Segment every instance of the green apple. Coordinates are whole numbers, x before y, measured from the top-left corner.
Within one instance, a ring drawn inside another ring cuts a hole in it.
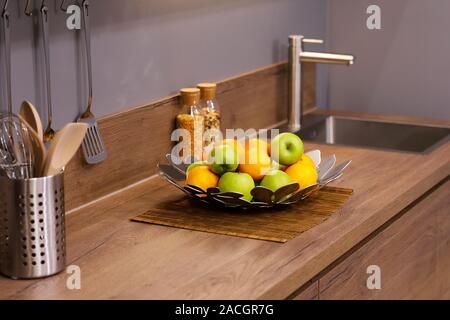
[[[293,183],[293,181],[290,176],[286,173],[280,170],[273,170],[268,173],[261,182],[261,186],[271,190],[274,192],[280,188],[286,185]]]
[[[282,133],[274,138],[271,143],[271,156],[274,161],[276,161],[282,165],[288,166],[293,164],[300,160],[304,152],[304,146],[302,140],[296,135],[292,133]]]
[[[233,147],[227,144],[225,145],[219,145],[214,147],[211,152],[208,159],[208,163],[209,163],[212,171],[219,175],[222,175],[227,172],[235,172],[239,165],[238,156]]]
[[[242,199],[249,201],[251,201],[253,197],[251,194],[251,190],[255,188],[255,184],[253,178],[249,174],[245,173],[227,172],[220,179],[218,185],[220,192],[233,192],[242,193],[243,195]]]
[[[205,161],[197,161],[199,162],[195,162],[189,165],[186,171],[186,173],[189,173],[189,171],[197,167],[202,166],[208,166],[208,163]]]

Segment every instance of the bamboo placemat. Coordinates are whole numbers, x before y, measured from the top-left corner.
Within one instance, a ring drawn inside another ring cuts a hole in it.
[[[333,214],[344,204],[354,191],[350,189],[326,187],[311,197],[290,206],[265,210],[257,209],[242,211],[211,206],[184,197],[177,200],[161,204],[145,213],[132,219],[133,221],[220,234],[284,243],[294,238],[300,234],[327,220]]]

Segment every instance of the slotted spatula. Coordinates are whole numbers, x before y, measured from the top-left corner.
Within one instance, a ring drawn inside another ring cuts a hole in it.
[[[84,34],[86,54],[86,59],[89,95],[88,98],[86,111],[82,114],[78,120],[78,122],[85,123],[89,125],[85,138],[82,144],[82,149],[85,160],[88,164],[96,164],[104,161],[107,157],[107,153],[99,127],[95,117],[91,111],[92,107],[93,92],[92,83],[92,66],[91,57],[90,34],[89,7],[89,0],[84,0],[82,5],[83,7]]]

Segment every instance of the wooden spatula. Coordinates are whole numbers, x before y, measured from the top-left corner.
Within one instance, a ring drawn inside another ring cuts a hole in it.
[[[41,140],[43,140],[43,128],[41,119],[37,110],[32,103],[28,101],[24,101],[21,106],[19,114],[22,119],[33,129]]]
[[[89,125],[82,123],[70,123],[60,130],[55,136],[50,145],[44,167],[43,174],[45,176],[52,176],[60,173],[76,153],[82,143],[87,131]]]

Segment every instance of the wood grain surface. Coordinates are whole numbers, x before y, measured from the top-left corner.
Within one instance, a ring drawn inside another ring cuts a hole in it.
[[[386,228],[353,253],[341,263],[319,280],[320,300],[336,299],[450,299],[450,271],[449,267],[450,253],[450,181],[447,181],[394,221]],[[369,276],[366,271],[369,265],[375,265],[379,267],[381,272],[381,288],[377,290],[369,290],[366,285],[366,281]]]
[[[289,297],[290,300],[319,300],[319,283],[320,282],[316,281],[315,282],[308,284],[300,290],[299,291],[294,293],[293,296]]]
[[[171,135],[175,125],[175,118],[178,113],[182,112],[179,101],[179,96],[175,95],[160,100],[147,105],[101,118],[99,123],[108,153],[108,159],[102,163],[94,166],[86,165],[83,161],[80,153],[68,165],[65,177],[66,205],[67,210],[81,206],[147,178],[156,173],[156,166],[172,148]],[[218,82],[217,97],[222,109],[223,128],[263,129],[287,120],[287,62],[282,62]],[[315,64],[307,63],[304,68],[304,110],[310,110],[315,104]]]
[[[161,225],[186,229],[240,237],[284,243],[304,232],[327,220],[332,214],[337,213],[354,191],[350,189],[326,187],[309,198],[289,206],[272,209],[234,210],[202,204],[185,196],[175,201],[162,202],[147,212],[132,219],[133,221]]]
[[[325,222],[305,232],[285,244],[241,238],[131,222],[131,218],[144,213],[156,205],[173,197],[173,187],[156,177],[74,212],[67,217],[67,227],[68,263],[79,266],[82,272],[82,290],[68,290],[66,286],[68,275],[64,272],[52,278],[32,281],[15,281],[0,277],[0,298],[7,299],[225,299],[284,299],[291,296],[312,279],[441,181],[450,175],[450,141],[425,155],[420,154],[305,143],[306,150],[320,149],[324,157],[336,153],[338,160],[353,159],[352,164],[334,187],[350,187],[355,191],[338,214],[333,215]],[[448,212],[439,214],[441,233],[438,242],[448,244]],[[440,256],[443,264],[448,262],[447,248],[441,245]],[[410,122],[427,123],[410,117]]]

